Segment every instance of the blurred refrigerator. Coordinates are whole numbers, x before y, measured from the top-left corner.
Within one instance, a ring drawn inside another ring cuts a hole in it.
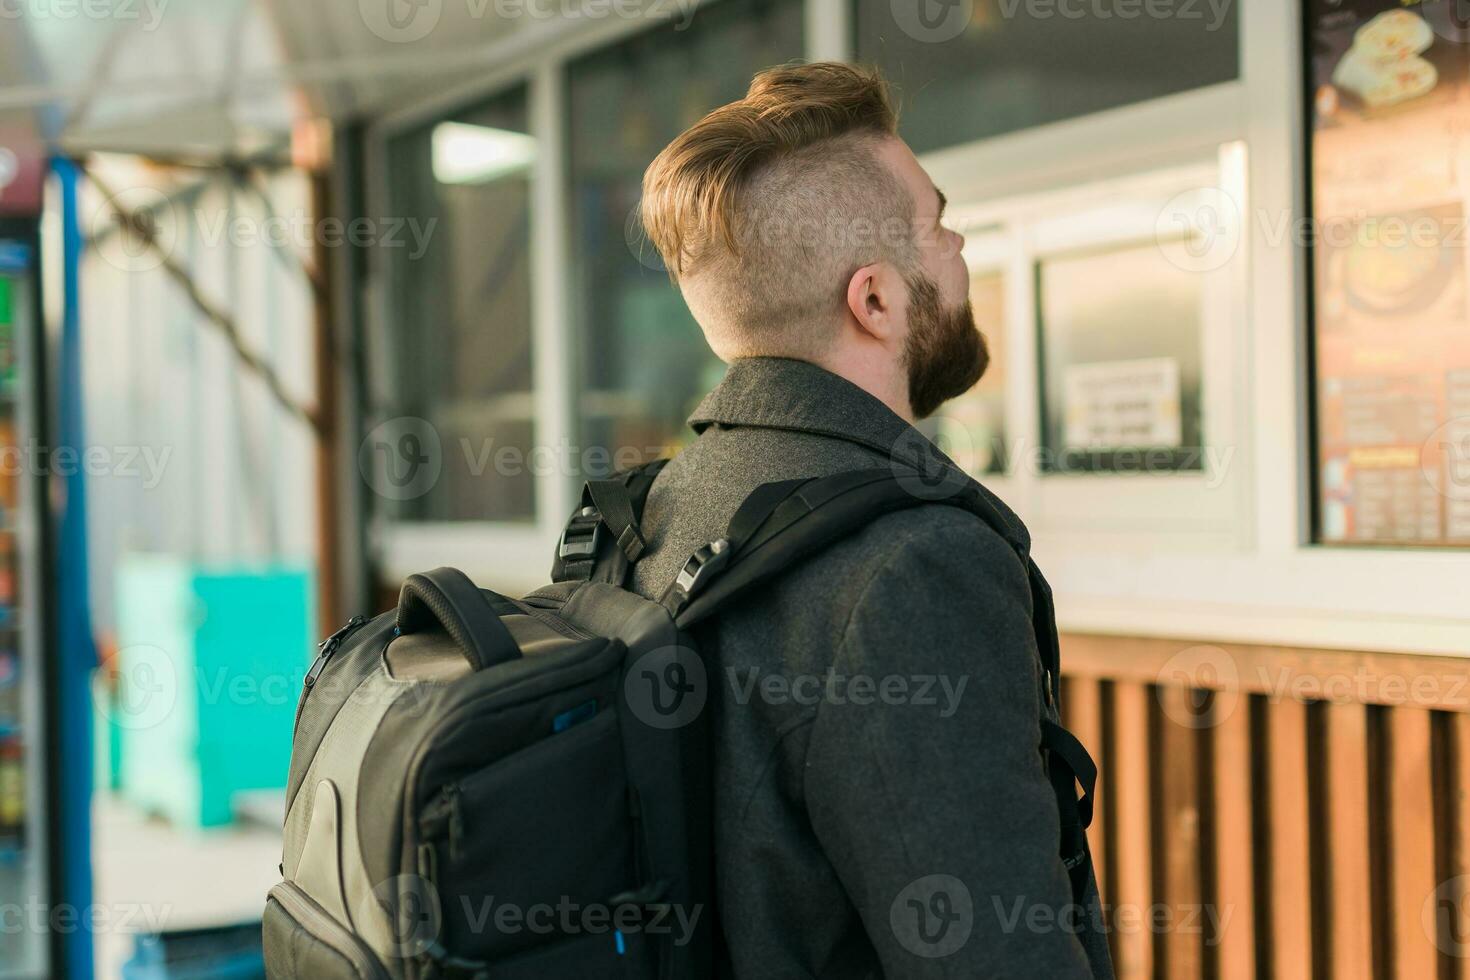
[[[58,905],[52,892],[55,842],[48,838],[48,710],[51,700],[41,583],[46,572],[45,471],[60,462],[46,458],[40,422],[42,368],[35,221],[0,219],[0,978],[53,976],[52,929]]]

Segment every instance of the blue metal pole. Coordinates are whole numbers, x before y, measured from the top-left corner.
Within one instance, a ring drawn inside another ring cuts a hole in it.
[[[63,479],[57,536],[56,587],[58,679],[55,697],[59,736],[58,757],[50,762],[58,768],[60,810],[53,825],[58,828],[61,872],[60,893],[52,899],[82,913],[92,904],[91,813],[93,749],[90,679],[97,662],[90,617],[85,482],[84,468],[76,467]],[[59,341],[57,447],[72,447],[79,455],[86,451],[81,383],[81,339],[79,274],[83,243],[78,206],[79,169],[69,160],[57,157],[51,164],[59,179],[61,196],[64,309]],[[93,937],[89,929],[77,928],[65,937],[60,975],[80,980],[94,977]]]

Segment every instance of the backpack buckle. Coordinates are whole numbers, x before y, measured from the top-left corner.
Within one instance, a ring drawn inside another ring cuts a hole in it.
[[[600,546],[603,528],[601,517],[595,507],[583,507],[564,529],[558,545],[558,558],[564,561],[570,558],[595,558]]]
[[[708,578],[716,574],[728,564],[731,556],[730,542],[728,538],[721,538],[696,550],[676,579],[676,588],[686,596],[692,596]]]

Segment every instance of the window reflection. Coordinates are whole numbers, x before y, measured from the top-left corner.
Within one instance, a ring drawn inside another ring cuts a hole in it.
[[[611,466],[623,466],[661,454],[689,437],[685,421],[702,396],[723,377],[723,365],[714,357],[635,219],[644,169],[667,143],[711,109],[744,96],[754,72],[802,56],[803,12],[800,0],[726,0],[702,8],[684,30],[668,25],[571,64],[568,77],[574,278],[573,310],[579,336],[581,417],[583,445],[605,451],[583,454],[588,461],[607,459]]]
[[[903,97],[902,134],[920,152],[1054,122],[1238,78],[1238,4],[1200,4],[1190,13],[1179,7],[1175,16],[1150,16],[1141,6],[1133,16],[1104,4],[1034,4],[996,0],[943,4],[922,0],[856,0],[857,60],[881,66]]]
[[[1036,264],[1037,309],[1042,378],[1042,468],[1044,472],[1152,472],[1202,469],[1201,380],[1202,276],[1171,263],[1158,243],[1047,257]]]
[[[530,275],[530,177],[536,146],[528,131],[526,92],[522,86],[472,109],[394,137],[388,147],[391,213],[418,224],[419,236],[406,235],[403,247],[382,249],[389,264],[391,349],[385,367],[396,380],[391,404],[373,422],[392,416],[416,416],[429,424],[406,429],[421,455],[437,448],[438,477],[419,486],[412,481],[380,502],[402,520],[534,520],[534,515]],[[397,452],[391,432],[386,451]]]

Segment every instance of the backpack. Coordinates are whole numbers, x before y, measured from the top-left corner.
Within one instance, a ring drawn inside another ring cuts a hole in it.
[[[714,920],[710,750],[704,705],[707,684],[694,629],[742,593],[890,511],[928,503],[964,507],[1001,530],[1005,521],[973,483],[935,498],[916,475],[885,468],[761,485],[736,511],[723,537],[695,551],[657,602],[623,587],[644,546],[638,517],[662,461],[588,485],[559,542],[550,585],[517,601],[477,587],[452,567],[409,576],[396,609],[369,620],[358,617],[326,639],[305,678],[297,712],[287,792],[281,881],[269,893],[262,921],[267,975],[276,980],[572,977],[677,980],[712,976],[718,935]],[[1062,816],[1061,851],[1081,903],[1091,874],[1085,836],[1096,771],[1085,750],[1043,711],[1043,747]],[[1058,695],[1057,643],[1048,588],[1024,554],[1031,576],[1037,635],[1050,705]]]

